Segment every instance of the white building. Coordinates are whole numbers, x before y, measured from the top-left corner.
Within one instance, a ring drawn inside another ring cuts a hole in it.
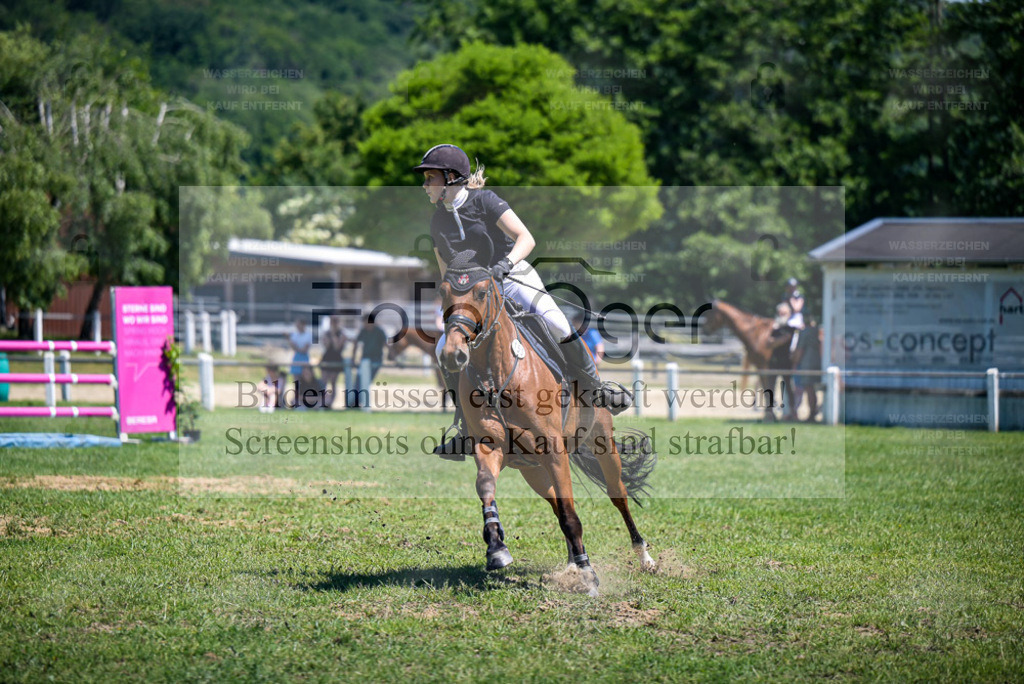
[[[834,364],[845,371],[844,414],[847,423],[957,428],[984,428],[990,420],[988,369],[998,369],[1000,429],[1024,429],[1024,218],[997,219],[983,218],[891,219],[881,217],[809,252],[823,267],[823,322],[824,331],[823,368]]]

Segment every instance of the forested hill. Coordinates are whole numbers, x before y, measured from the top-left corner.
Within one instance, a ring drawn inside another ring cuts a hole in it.
[[[35,36],[47,42],[92,29],[146,62],[155,87],[181,95],[245,129],[253,137],[243,156],[257,168],[268,158],[270,149],[297,122],[313,121],[313,106],[326,90],[336,90],[371,102],[381,97],[395,74],[426,54],[416,53],[407,40],[419,12],[413,4],[383,0],[49,0],[6,0],[0,8],[0,30],[11,30],[20,24],[29,26]]]

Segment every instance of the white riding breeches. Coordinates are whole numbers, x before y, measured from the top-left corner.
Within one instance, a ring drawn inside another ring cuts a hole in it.
[[[540,277],[529,263],[521,261],[503,282],[504,295],[517,302],[524,310],[541,315],[547,323],[556,339],[560,341],[566,339],[572,331],[569,321],[555,303],[554,299],[548,294]],[[440,354],[445,344],[446,336],[443,331],[435,350],[436,357],[440,362]]]

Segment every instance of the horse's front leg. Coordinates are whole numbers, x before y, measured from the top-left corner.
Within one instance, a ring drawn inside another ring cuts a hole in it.
[[[504,541],[504,530],[499,520],[496,502],[496,481],[502,465],[503,452],[500,446],[490,446],[483,441],[475,446],[475,457],[478,471],[476,482],[477,493],[481,501],[484,521],[483,538],[487,546],[486,556],[487,560],[486,570],[495,570],[508,566],[514,561]]]

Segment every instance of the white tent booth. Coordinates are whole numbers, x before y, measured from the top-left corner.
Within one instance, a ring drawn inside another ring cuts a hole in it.
[[[823,369],[833,365],[841,370],[843,387],[839,419],[849,423],[955,429],[1024,429],[1024,218],[949,218],[905,219],[878,218],[809,252],[823,268]]]

